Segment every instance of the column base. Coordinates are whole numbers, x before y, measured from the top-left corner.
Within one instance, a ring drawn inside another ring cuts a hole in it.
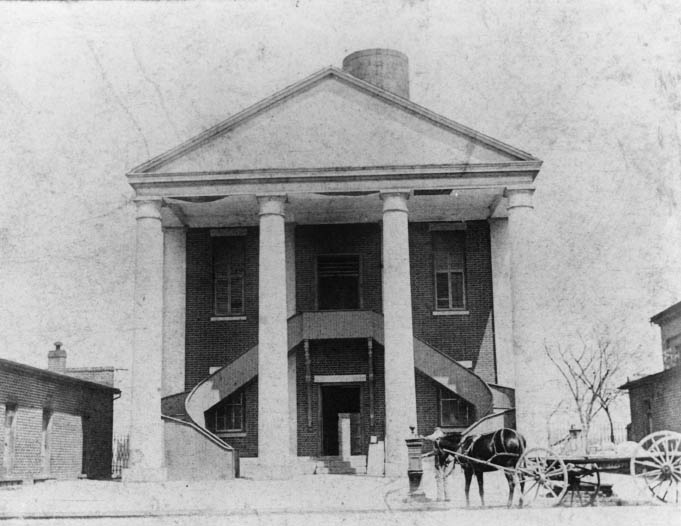
[[[167,470],[165,467],[157,468],[143,468],[133,467],[122,470],[122,482],[162,482],[168,480]]]

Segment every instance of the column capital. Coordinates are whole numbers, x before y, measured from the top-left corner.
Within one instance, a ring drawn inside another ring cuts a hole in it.
[[[383,212],[394,211],[408,212],[407,205],[406,203],[410,196],[411,191],[406,189],[397,189],[395,190],[387,190],[379,192],[380,199],[383,201]]]
[[[146,218],[161,219],[161,214],[160,212],[163,202],[161,198],[135,198],[134,201],[136,205],[136,218],[141,219]]]
[[[259,216],[268,215],[279,215],[285,218],[285,205],[287,201],[287,194],[259,194],[255,196],[259,205]]]
[[[510,187],[506,189],[505,194],[508,200],[507,210],[523,207],[528,208],[533,208],[532,198],[535,188],[521,187],[516,188]]]

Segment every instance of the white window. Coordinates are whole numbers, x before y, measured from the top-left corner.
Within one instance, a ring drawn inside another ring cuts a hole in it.
[[[226,398],[208,410],[205,415],[208,429],[214,433],[227,432],[235,432],[244,431],[244,400],[243,391],[240,391]]]
[[[465,278],[465,231],[432,231],[434,271],[435,305],[436,310],[462,310],[466,308]]]
[[[215,316],[235,316],[244,314],[244,282],[245,260],[245,237],[213,237],[214,304]]]

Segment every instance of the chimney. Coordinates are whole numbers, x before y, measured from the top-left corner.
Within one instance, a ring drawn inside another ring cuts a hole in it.
[[[409,69],[407,56],[398,51],[389,49],[367,49],[354,52],[343,59],[343,71],[355,77],[370,83],[384,90],[404,98],[409,99]]]
[[[55,349],[48,352],[48,370],[56,373],[65,374],[66,368],[66,357],[67,355],[65,350],[61,348],[62,344],[61,342],[54,342]]]

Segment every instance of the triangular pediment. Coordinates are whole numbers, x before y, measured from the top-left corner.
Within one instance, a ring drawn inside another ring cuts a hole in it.
[[[383,91],[333,68],[329,68],[287,89],[231,118],[173,150],[148,162],[132,171],[138,173],[186,173],[276,169],[473,164],[490,164],[534,160],[532,156],[437,115],[415,104]]]

